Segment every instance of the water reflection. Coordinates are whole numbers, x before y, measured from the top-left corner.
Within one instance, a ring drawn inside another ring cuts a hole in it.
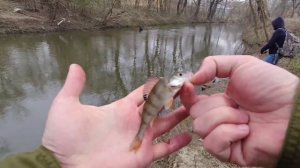
[[[144,82],[150,76],[166,76],[179,69],[193,71],[197,70],[201,61],[205,56],[215,54],[231,54],[241,52],[240,28],[235,26],[215,25],[199,25],[195,26],[165,27],[138,32],[131,30],[117,30],[98,32],[84,32],[61,33],[30,35],[12,35],[0,37],[0,134],[6,147],[0,146],[0,157],[10,152],[17,152],[30,150],[39,145],[43,130],[48,110],[53,99],[62,85],[68,70],[68,66],[72,63],[78,63],[83,67],[87,75],[86,87],[81,99],[82,103],[97,105],[105,104],[124,96]]]

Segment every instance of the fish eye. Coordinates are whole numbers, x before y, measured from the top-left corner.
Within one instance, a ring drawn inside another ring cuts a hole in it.
[[[180,73],[179,72],[179,76],[182,76],[184,74]]]

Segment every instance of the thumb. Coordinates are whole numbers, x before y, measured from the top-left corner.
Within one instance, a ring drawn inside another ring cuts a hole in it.
[[[71,64],[69,68],[69,71],[65,82],[64,85],[59,94],[59,97],[70,98],[75,98],[79,99],[79,97],[85,85],[86,78],[85,73],[81,67],[80,65],[75,64]]]
[[[201,96],[197,96],[194,88],[194,87],[195,86],[190,83],[185,83],[183,86],[183,87],[180,92],[180,98],[182,103],[185,107],[185,108],[189,110],[193,104],[199,100]],[[204,95],[203,96],[204,98]]]
[[[208,82],[213,80],[216,77],[222,78],[231,77],[236,69],[240,66],[248,62],[253,61],[253,59],[258,59],[252,56],[241,55],[237,56],[223,55],[224,56],[218,55],[220,56],[210,56],[204,59],[200,69],[198,71],[191,79],[192,83],[196,85],[200,85]]]

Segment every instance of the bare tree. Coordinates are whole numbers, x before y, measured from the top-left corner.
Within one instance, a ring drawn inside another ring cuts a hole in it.
[[[207,16],[207,20],[212,21],[213,18],[216,12],[218,4],[222,2],[224,0],[211,0],[210,2],[208,14]]]
[[[267,32],[266,25],[266,21],[269,20],[268,14],[266,13],[268,13],[265,2],[263,1],[265,0],[256,0],[257,6],[257,10],[258,14],[260,17],[261,22],[262,22],[265,35],[265,36],[268,41],[269,37],[269,36]]]
[[[195,20],[198,16],[200,9],[201,0],[197,0],[196,9],[195,13],[194,14],[194,18]]]
[[[148,10],[150,10],[152,6],[152,3],[155,1],[153,0],[148,0]]]
[[[272,11],[272,15],[280,16],[284,16],[284,14],[286,11],[288,7],[288,2],[290,1],[286,0],[280,0],[280,2],[274,3],[273,7],[274,6],[271,11]]]
[[[255,9],[254,9],[252,0],[249,0],[249,5],[251,10],[251,14],[254,24],[254,29],[257,39],[259,39],[258,30],[257,17],[256,16]]]
[[[177,16],[180,16],[184,11],[187,5],[187,0],[179,0],[177,4]]]
[[[121,6],[121,0],[115,0],[115,7],[117,8],[121,8],[122,4]]]
[[[294,17],[295,11],[300,5],[300,1],[297,2],[297,0],[292,0],[292,12],[291,17]]]
[[[135,0],[135,8],[139,8],[140,2],[140,0]]]
[[[222,15],[221,16],[225,17],[225,14],[227,9],[225,8],[227,8],[227,4],[228,0],[225,0],[225,2]]]
[[[114,0],[112,3],[110,8],[103,18],[102,24],[105,25],[106,25],[109,18],[109,16],[110,18],[113,12],[114,7],[115,7],[118,2],[117,1],[119,0]]]

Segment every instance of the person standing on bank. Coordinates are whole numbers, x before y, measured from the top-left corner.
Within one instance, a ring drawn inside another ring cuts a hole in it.
[[[265,46],[261,48],[261,53],[262,55],[265,51],[269,50],[269,54],[266,58],[265,61],[274,65],[278,65],[277,64],[280,58],[279,57],[278,53],[277,53],[279,48],[282,48],[285,40],[286,35],[286,31],[284,21],[282,17],[275,18],[272,22],[273,29],[275,30],[271,38]]]

